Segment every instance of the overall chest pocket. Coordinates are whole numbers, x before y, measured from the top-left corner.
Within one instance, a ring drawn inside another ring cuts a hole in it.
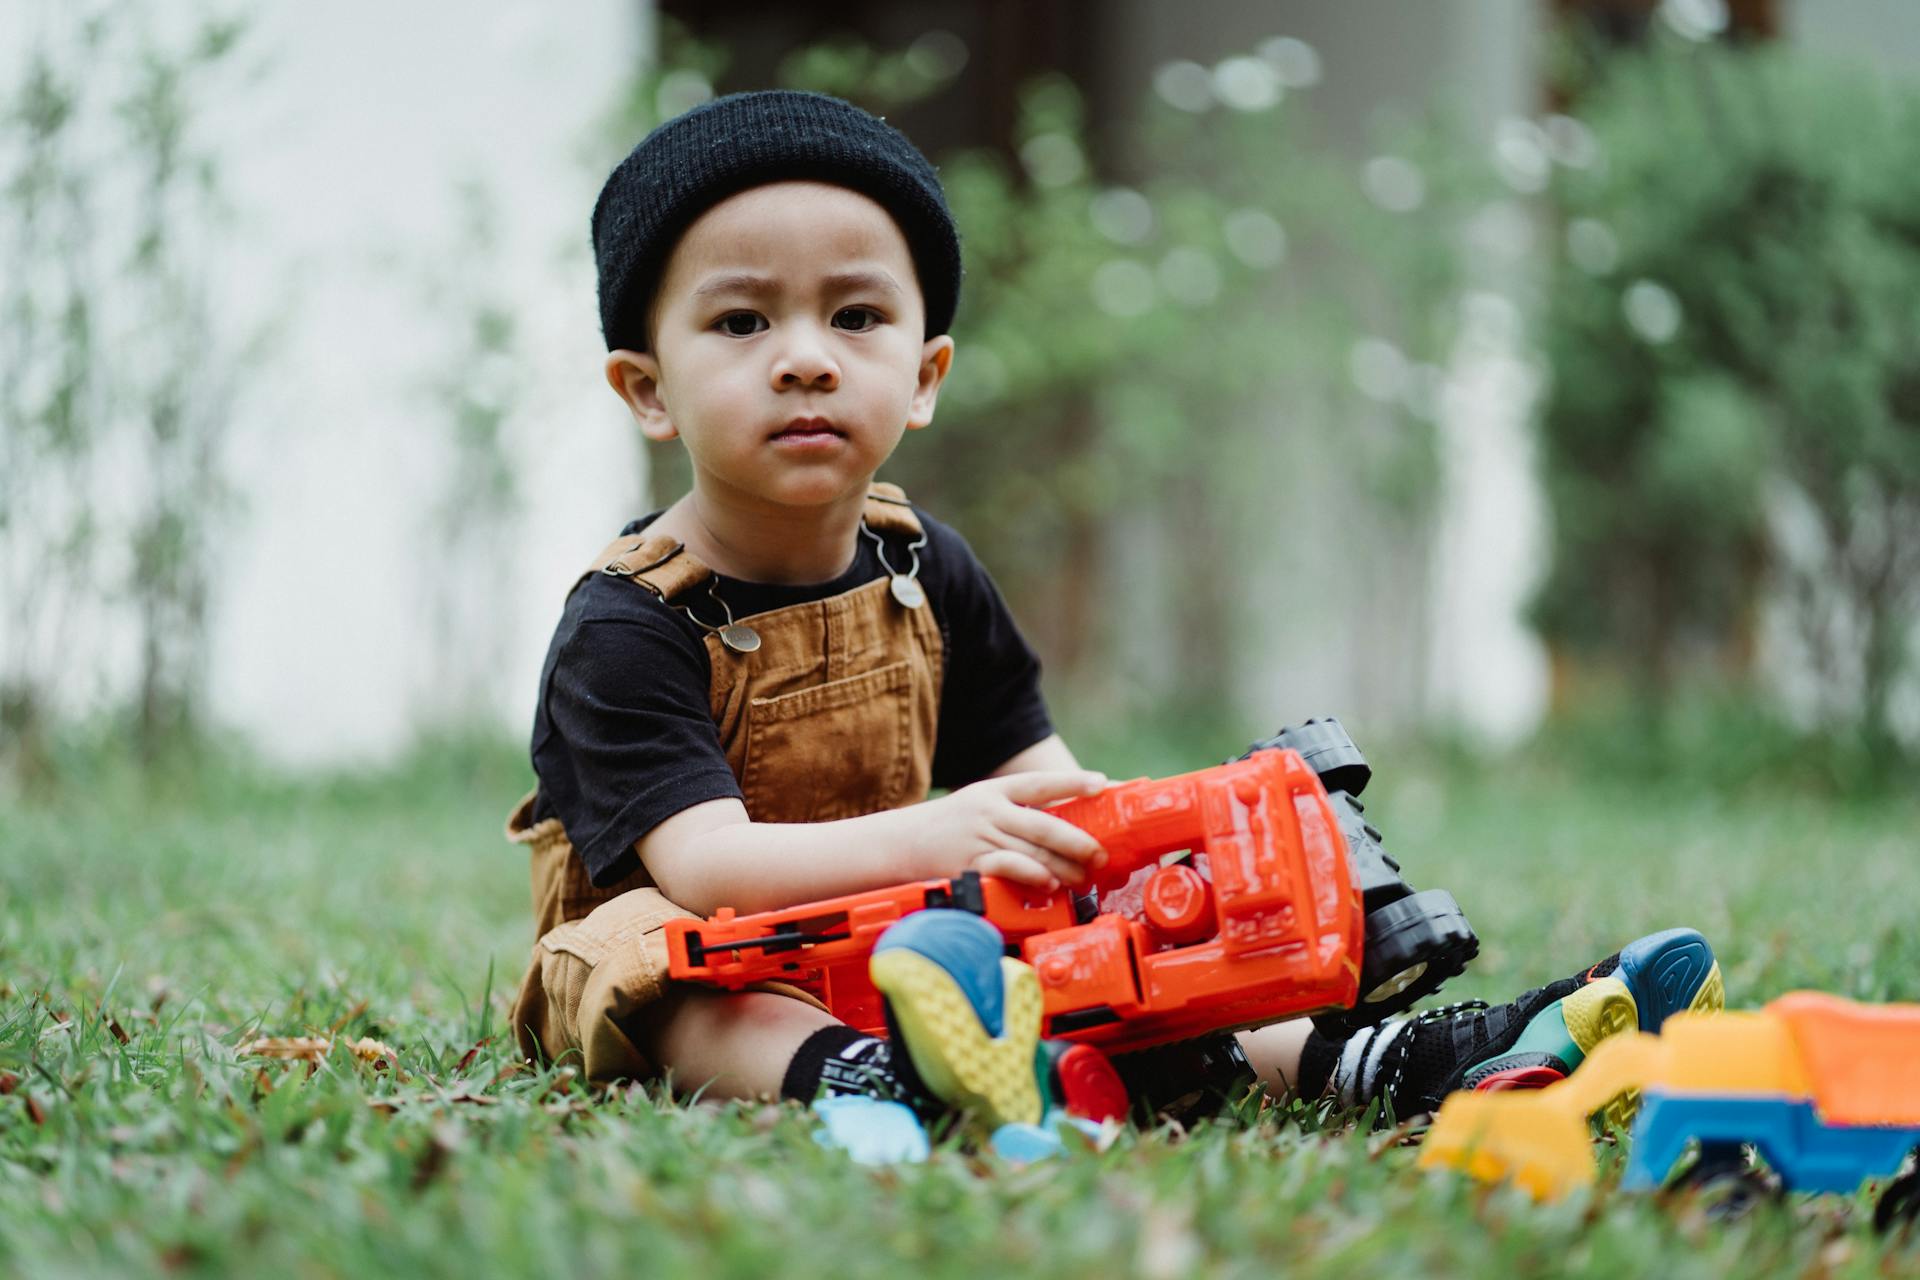
[[[897,807],[915,799],[905,794],[912,776],[912,671],[905,659],[860,674],[774,696],[749,700],[747,747],[741,784],[750,818],[760,822],[828,821]]]

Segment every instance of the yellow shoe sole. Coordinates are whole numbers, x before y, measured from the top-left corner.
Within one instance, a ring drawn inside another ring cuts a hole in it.
[[[1043,997],[1032,967],[1011,957],[1000,959],[1005,995],[1003,1034],[990,1036],[971,1002],[943,967],[926,957],[905,948],[876,953],[869,964],[873,984],[885,995],[913,1065],[929,1089],[944,1102],[966,1112],[989,1130],[1008,1123],[1038,1124],[1044,1110],[1035,1066]]]
[[[1632,993],[1622,980],[1611,976],[1592,981],[1561,1001],[1562,1014],[1571,1037],[1583,1055],[1590,1055],[1599,1043],[1610,1036],[1639,1028],[1639,1009]],[[1717,960],[1687,1007],[1691,1012],[1721,1011],[1725,1002],[1724,982]],[[1623,1129],[1629,1128],[1637,1108],[1640,1093],[1636,1088],[1619,1095],[1602,1110],[1607,1124]]]

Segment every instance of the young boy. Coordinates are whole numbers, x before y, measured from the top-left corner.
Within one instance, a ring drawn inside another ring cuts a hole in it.
[[[1038,663],[966,542],[874,477],[907,431],[928,427],[956,350],[949,332],[962,280],[959,242],[934,169],[900,133],[852,105],[813,93],[767,92],[722,97],[660,126],[612,173],[592,218],[609,381],[650,440],[681,439],[692,461],[693,489],[667,509],[631,524],[593,561],[568,600],[544,667],[531,753],[540,784],[509,820],[509,836],[531,850],[538,942],[514,1014],[527,1053],[577,1054],[589,1079],[656,1077],[718,1099],[874,1092],[1022,1117],[1031,1100],[987,1098],[957,1079],[957,1057],[998,1053],[1001,1073],[1033,1075],[1037,1014],[1016,964],[1002,970],[997,940],[933,918],[888,939],[896,1044],[858,1034],[792,987],[729,994],[667,983],[663,931],[667,919],[731,907],[746,912],[970,870],[1039,885],[1080,885],[1105,856],[1093,839],[1043,807],[1105,786],[1055,734],[1038,690]],[[1500,1008],[1396,1025],[1335,1044],[1295,1022],[1243,1033],[1193,1057],[1245,1059],[1274,1092],[1336,1093],[1350,1105],[1388,1096],[1400,1115],[1429,1108],[1449,1087],[1535,1068],[1571,1070],[1600,1035],[1712,998],[1718,974],[1699,935],[1675,930]],[[943,1001],[960,991],[988,1045],[956,1046]]]

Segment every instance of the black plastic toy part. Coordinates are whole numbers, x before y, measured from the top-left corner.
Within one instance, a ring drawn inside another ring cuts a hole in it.
[[[1371,768],[1337,719],[1330,717],[1285,728],[1268,740],[1255,743],[1241,759],[1261,749],[1291,749],[1299,752],[1324,785],[1349,849],[1353,877],[1362,894],[1365,935],[1359,998],[1352,1009],[1316,1014],[1313,1024],[1325,1035],[1338,1039],[1406,1010],[1462,972],[1478,951],[1478,940],[1453,895],[1439,888],[1416,892],[1401,878],[1399,863],[1383,848],[1381,832],[1366,821],[1358,796],[1371,779]]]
[[[1890,1234],[1906,1226],[1920,1223],[1920,1163],[1910,1160],[1908,1169],[1888,1185],[1882,1192],[1875,1210],[1874,1223],[1876,1230],[1882,1234]],[[1915,1156],[1920,1158],[1920,1149],[1916,1149]]]
[[[1739,1221],[1766,1204],[1777,1202],[1785,1196],[1783,1186],[1775,1174],[1754,1162],[1750,1145],[1734,1142],[1704,1142],[1690,1166],[1668,1183],[1668,1192],[1688,1192],[1697,1199],[1707,1220],[1724,1224]]]

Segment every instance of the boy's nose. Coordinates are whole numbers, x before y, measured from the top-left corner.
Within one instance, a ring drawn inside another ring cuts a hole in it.
[[[774,364],[772,371],[775,390],[807,385],[829,390],[837,387],[839,373],[837,364],[818,335],[805,326],[797,326],[790,334]]]

